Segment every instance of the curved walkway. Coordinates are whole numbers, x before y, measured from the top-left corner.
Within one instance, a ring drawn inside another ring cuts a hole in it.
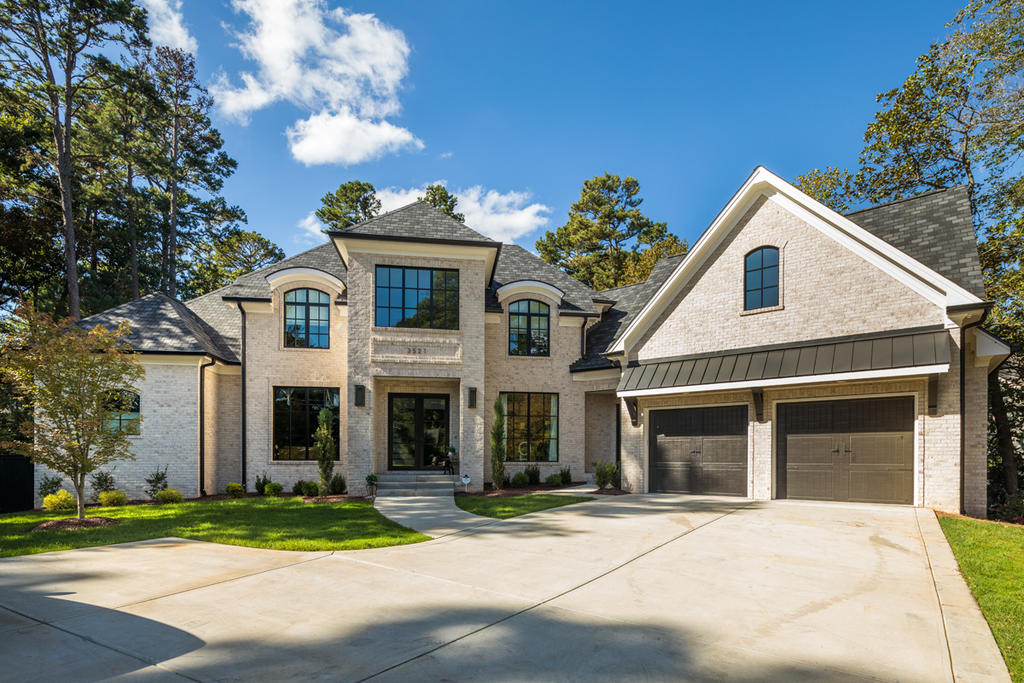
[[[441,537],[476,527],[502,521],[497,519],[479,516],[464,511],[455,504],[453,496],[416,496],[414,497],[379,497],[374,500],[374,507],[386,517],[406,527],[435,538]]]

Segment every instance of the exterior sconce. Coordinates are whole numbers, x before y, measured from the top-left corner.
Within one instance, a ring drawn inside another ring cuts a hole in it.
[[[354,393],[354,402],[355,406],[360,407],[364,407],[366,404],[366,390],[364,385],[356,385]]]
[[[470,387],[468,390],[468,409],[476,409],[477,405],[477,387]]]

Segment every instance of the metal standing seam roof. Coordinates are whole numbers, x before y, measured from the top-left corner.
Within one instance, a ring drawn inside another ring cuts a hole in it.
[[[629,391],[754,381],[844,373],[946,364],[950,363],[949,334],[945,329],[922,328],[917,330],[901,331],[864,338],[848,337],[709,354],[702,354],[648,362],[625,368],[617,391]]]

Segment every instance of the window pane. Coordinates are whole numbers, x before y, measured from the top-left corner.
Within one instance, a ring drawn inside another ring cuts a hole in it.
[[[779,257],[778,249],[769,247],[763,249],[763,264],[765,267],[778,265],[778,255]]]
[[[763,271],[759,270],[755,270],[747,273],[746,280],[746,289],[749,290],[759,289],[762,285],[761,276]]]
[[[767,287],[763,290],[762,299],[762,307],[778,306],[778,287]]]
[[[745,309],[748,310],[756,309],[761,307],[761,290],[746,292]]]
[[[746,270],[756,269],[761,267],[762,263],[762,250],[759,249],[747,255],[746,260]]]
[[[767,287],[778,286],[778,266],[773,266],[771,267],[766,267],[762,272],[762,278],[763,286]]]

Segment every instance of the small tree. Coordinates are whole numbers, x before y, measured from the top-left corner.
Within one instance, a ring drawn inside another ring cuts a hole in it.
[[[319,491],[321,496],[326,496],[330,494],[330,485],[334,467],[334,456],[337,449],[333,435],[334,414],[325,407],[320,410],[318,417],[318,427],[314,433],[314,441],[319,449],[318,461],[319,473]]]
[[[505,422],[506,418],[504,406],[500,397],[494,403],[493,419],[490,436],[492,484],[495,489],[501,489],[504,483],[506,450],[505,437]]]
[[[35,422],[26,421],[22,428],[29,441],[7,445],[24,453],[35,462],[69,478],[76,491],[79,520],[84,518],[84,493],[87,475],[116,460],[134,460],[126,430],[109,427],[111,417],[127,409],[122,403],[126,395],[145,374],[126,340],[129,330],[125,323],[111,332],[98,325],[89,331],[66,320],[56,321],[30,307],[22,307],[0,343],[0,370],[18,391],[19,400],[36,408]]]

